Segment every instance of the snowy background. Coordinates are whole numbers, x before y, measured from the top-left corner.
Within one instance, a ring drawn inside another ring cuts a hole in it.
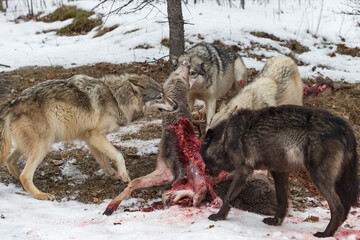
[[[188,239],[195,238],[218,239],[312,239],[315,232],[324,230],[330,219],[330,213],[326,206],[308,209],[304,212],[290,210],[289,214],[281,227],[271,227],[262,223],[263,216],[238,210],[232,209],[226,221],[216,222],[209,221],[207,217],[218,210],[210,207],[188,208],[172,207],[166,210],[147,213],[139,212],[123,212],[124,207],[141,202],[141,199],[130,199],[122,203],[118,211],[109,217],[101,215],[110,199],[99,205],[88,205],[74,201],[49,202],[36,200],[20,188],[0,183],[0,239],[155,239]],[[272,46],[276,51],[261,48],[240,52],[247,67],[260,69],[264,63],[248,56],[251,54],[263,54],[267,57],[278,56],[289,53],[289,49],[272,40],[251,35],[251,31],[262,31],[273,34],[284,40],[295,39],[311,51],[295,56],[308,65],[299,67],[302,78],[314,77],[319,75],[328,76],[334,80],[352,82],[360,82],[360,57],[337,54],[333,57],[328,56],[336,50],[336,44],[343,43],[350,47],[360,47],[360,35],[359,18],[338,13],[346,9],[346,1],[326,0],[321,12],[321,0],[246,1],[245,11],[238,7],[239,1],[234,1],[234,6],[230,7],[225,0],[221,7],[214,1],[209,0],[195,5],[191,4],[182,7],[185,21],[192,24],[185,24],[185,38],[189,41],[200,42],[196,35],[201,34],[208,43],[217,40],[230,45],[238,45],[243,49],[251,46],[251,42]],[[67,37],[56,36],[55,32],[42,33],[43,30],[59,28],[69,24],[71,20],[61,22],[47,23],[34,21],[15,23],[14,19],[27,13],[26,2],[21,0],[10,0],[7,13],[0,13],[0,64],[7,64],[10,68],[0,67],[0,71],[8,71],[27,66],[52,66],[59,65],[67,67],[91,64],[99,62],[124,63],[150,61],[168,55],[168,49],[160,44],[161,40],[168,37],[168,29],[165,4],[157,3],[156,8],[146,8],[134,14],[106,16],[112,4],[108,3],[94,11],[98,14],[104,14],[103,21],[107,27],[120,24],[115,30],[97,38],[93,38],[96,32],[92,31],[86,35]],[[149,141],[135,142],[131,140],[124,142],[120,141],[121,134],[131,131],[137,131],[143,123],[136,123],[108,136],[114,145],[137,146],[139,155],[149,153],[156,153],[159,139]],[[352,209],[347,220],[334,236],[338,239],[360,239],[360,208]],[[43,11],[45,15],[52,12],[61,4],[74,5],[86,10],[91,10],[99,1],[82,1],[60,2],[47,0],[39,2],[34,1],[35,12]],[[63,171],[80,179],[87,178],[74,170],[70,162],[63,167]],[[140,44],[148,44],[154,47],[149,49],[134,49]],[[330,68],[312,70],[313,66],[325,65]],[[319,217],[319,222],[306,221],[312,216]],[[82,142],[75,142],[75,147],[87,148]],[[123,34],[136,28],[140,30],[129,34]],[[56,144],[53,149],[61,148],[62,144]],[[115,1],[114,8],[121,3]],[[151,124],[161,124],[155,121]]]
[[[227,1],[223,1],[223,6],[218,6],[215,0],[208,0],[195,5],[191,4],[183,5],[183,14],[185,22],[185,37],[188,41],[197,42],[202,41],[196,37],[200,34],[208,42],[219,40],[226,44],[233,45],[238,45],[242,48],[251,47],[251,42],[268,45],[278,50],[277,51],[261,48],[240,52],[247,67],[259,69],[263,66],[263,62],[248,57],[249,53],[262,54],[268,57],[291,53],[289,49],[270,39],[253,36],[249,33],[263,31],[276,36],[283,40],[296,40],[311,50],[295,57],[309,65],[299,67],[302,78],[312,77],[321,74],[335,80],[353,82],[360,81],[360,58],[338,54],[334,57],[328,56],[337,49],[336,44],[343,43],[348,47],[360,47],[360,36],[359,17],[338,13],[348,10],[347,0],[326,0],[322,9],[320,0],[286,0],[246,1],[245,11],[238,7],[239,1],[233,1],[233,7],[229,6]],[[166,5],[160,3],[154,8],[149,7],[132,14],[106,16],[108,12],[124,3],[123,1],[110,1],[95,10],[96,14],[103,14],[104,28],[119,24],[118,28],[98,38],[93,38],[96,33],[95,29],[86,35],[69,37],[63,36],[57,36],[55,32],[42,33],[42,31],[62,27],[71,23],[71,19],[61,22],[48,23],[32,21],[17,24],[12,21],[20,15],[27,15],[26,0],[10,0],[8,12],[0,14],[0,64],[6,64],[12,68],[0,68],[7,71],[26,66],[33,65],[41,66],[60,65],[67,67],[101,62],[122,63],[150,61],[168,55],[168,48],[161,45],[161,40],[168,37],[168,30]],[[86,10],[91,10],[99,2],[83,0],[70,2],[53,0],[34,0],[35,12],[42,11],[45,15],[51,13],[62,4],[74,5]],[[148,49],[134,49],[140,44],[147,44],[155,47]],[[323,65],[329,68],[312,70],[313,66]],[[123,11],[130,11],[135,6],[131,5]],[[138,28],[138,31],[126,34],[125,33]]]

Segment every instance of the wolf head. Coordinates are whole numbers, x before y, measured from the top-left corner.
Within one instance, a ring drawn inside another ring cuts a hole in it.
[[[217,125],[213,128],[208,129],[205,136],[204,140],[200,148],[200,152],[203,159],[206,165],[206,172],[212,176],[216,176],[223,170],[231,172],[231,166],[227,166],[230,164],[227,160],[227,155],[225,150],[224,139],[224,132],[226,125],[226,121],[222,121]]]
[[[177,105],[172,99],[168,97],[164,94],[163,89],[160,84],[150,77],[146,75],[139,75],[141,76],[133,75],[135,77],[129,78],[129,82],[130,82],[135,93],[137,93],[141,98],[146,110],[150,110],[155,109],[167,111],[174,111],[177,109]]]
[[[186,102],[187,106],[188,105],[187,98],[187,94],[189,87],[188,82],[187,82],[190,66],[189,62],[184,61],[176,70],[177,71],[172,72],[165,82],[163,86],[165,94],[170,97],[178,103],[181,102]]]
[[[191,91],[201,91],[202,89],[206,90],[205,89],[212,84],[208,81],[206,80],[210,77],[208,77],[211,73],[210,71],[213,65],[213,61],[207,61],[200,57],[193,54],[184,54],[179,57],[180,58],[172,57],[172,69],[173,71],[178,69],[181,65],[179,67],[179,63],[184,63],[182,62],[187,61],[190,63],[189,76],[188,75],[189,89]]]

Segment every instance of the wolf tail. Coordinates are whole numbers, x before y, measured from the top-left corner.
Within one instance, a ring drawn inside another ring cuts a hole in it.
[[[358,156],[357,152],[356,147],[357,146],[355,137],[352,131],[346,131],[347,148],[345,153],[344,160],[342,168],[342,173],[340,177],[336,183],[336,191],[344,207],[349,208],[356,205],[358,200],[360,185],[359,187],[358,170]]]
[[[10,152],[11,144],[11,137],[10,132],[9,121],[7,115],[7,109],[5,108],[6,109],[2,109],[0,113],[0,165],[3,163],[8,156]]]

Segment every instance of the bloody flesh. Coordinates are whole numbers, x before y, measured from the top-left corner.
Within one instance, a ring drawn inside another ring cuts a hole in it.
[[[206,196],[207,191],[209,190],[215,205],[221,205],[222,201],[216,194],[213,189],[213,185],[225,178],[228,175],[225,171],[221,172],[217,178],[213,179],[205,173],[205,164],[200,153],[200,147],[201,143],[197,138],[193,127],[189,120],[183,118],[178,120],[177,125],[170,125],[170,129],[174,131],[179,141],[178,151],[179,151],[180,160],[186,170],[187,178],[178,180],[172,185],[172,189],[167,192],[166,194],[170,195],[170,200],[172,204],[177,204],[190,206],[192,204],[195,206],[199,206],[201,202]],[[190,198],[194,201],[185,200]]]

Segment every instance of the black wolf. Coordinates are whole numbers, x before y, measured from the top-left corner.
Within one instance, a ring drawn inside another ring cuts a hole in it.
[[[346,219],[351,207],[356,204],[359,191],[359,183],[357,174],[358,168],[358,160],[356,148],[356,141],[353,130],[344,120],[324,110],[318,110],[300,106],[290,105],[277,106],[254,111],[248,110],[240,110],[208,131],[201,147],[201,154],[211,175],[223,170],[234,173],[233,180],[219,212],[210,216],[210,220],[221,220],[225,219],[230,209],[229,204],[240,192],[244,188],[246,180],[255,169],[268,169],[274,178],[277,202],[277,212],[273,218],[266,218],[262,221],[269,225],[281,225],[287,212],[288,204],[287,197],[289,172],[302,168],[306,168],[318,189],[328,202],[331,213],[331,220],[324,232],[316,232],[315,237],[328,237],[333,235],[337,229]]]

